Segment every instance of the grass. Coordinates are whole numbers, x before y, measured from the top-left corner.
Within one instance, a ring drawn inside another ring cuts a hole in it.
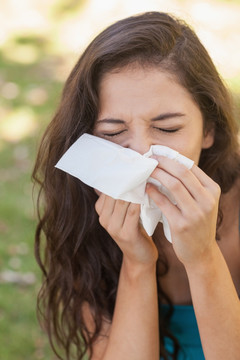
[[[2,150],[0,154],[1,169],[0,176],[1,180],[0,185],[1,200],[0,205],[0,268],[1,272],[9,270],[19,274],[24,274],[29,273],[35,276],[36,280],[30,285],[26,285],[7,283],[0,283],[0,358],[6,360],[13,360],[54,359],[45,334],[41,330],[36,318],[36,297],[39,289],[41,276],[35,261],[33,253],[34,232],[36,222],[34,214],[32,201],[30,176],[32,165],[32,161],[35,156],[35,138],[21,140],[18,144],[8,143],[2,144]]]

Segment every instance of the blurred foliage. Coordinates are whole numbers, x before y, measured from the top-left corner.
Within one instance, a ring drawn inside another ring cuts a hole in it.
[[[85,5],[86,1],[87,0],[66,0],[63,2],[64,1],[56,2],[55,4],[52,8],[52,15],[55,17],[64,17],[70,15],[68,14],[72,14],[77,11],[81,11],[82,7]]]
[[[38,134],[42,132],[50,118],[60,93],[61,83],[52,78],[50,69],[45,66],[49,61],[40,50],[40,56],[37,63],[29,65],[16,63],[9,61],[3,56],[0,65],[1,69],[4,69],[4,81],[1,89],[5,96],[1,101],[2,112],[4,116],[1,121],[0,126],[1,139],[0,144],[0,192],[1,196],[0,209],[0,318],[0,359],[13,360],[56,359],[49,347],[47,338],[40,328],[36,318],[36,299],[40,284],[40,273],[34,258],[33,242],[36,220],[32,200],[32,186],[30,177],[37,148]],[[20,275],[25,273],[35,274],[36,280],[32,284],[26,285],[16,282],[4,281],[3,274],[10,270]],[[51,67],[56,60],[51,59]]]
[[[40,328],[36,315],[36,302],[41,280],[41,274],[34,258],[34,235],[36,223],[36,216],[33,208],[31,174],[41,134],[52,116],[59,100],[65,73],[62,75],[62,67],[65,63],[59,54],[53,52],[51,45],[52,41],[51,37],[31,33],[24,35],[18,34],[9,38],[0,51],[0,185],[0,311],[0,359],[9,360],[19,360],[56,359],[49,345],[47,337]],[[27,279],[26,275],[31,279],[30,283],[25,283],[20,279]],[[63,7],[58,14],[65,11]],[[72,2],[68,1],[69,7]]]

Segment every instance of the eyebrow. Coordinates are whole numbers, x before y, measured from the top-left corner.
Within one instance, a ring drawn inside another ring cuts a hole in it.
[[[164,113],[157,116],[151,119],[151,121],[165,120],[171,118],[182,117],[186,115],[183,113],[177,112],[173,113],[169,112],[168,113]]]
[[[151,119],[151,121],[155,121],[164,120],[171,118],[181,117],[185,116],[185,114],[178,112],[174,113],[168,112],[169,113],[164,113],[157,116]],[[102,123],[119,124],[125,124],[125,121],[121,119],[109,118],[105,118],[103,119],[97,120],[97,123]]]

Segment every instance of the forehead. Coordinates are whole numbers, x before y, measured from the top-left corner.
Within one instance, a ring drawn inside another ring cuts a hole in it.
[[[158,111],[162,109],[165,111],[181,111],[181,108],[185,108],[189,106],[197,106],[194,101],[190,93],[182,86],[174,75],[166,71],[160,70],[155,67],[147,68],[139,66],[132,67],[128,67],[107,73],[102,77],[99,88],[99,92],[100,112],[118,112],[129,111],[136,112],[136,108],[140,113],[146,111],[146,109],[150,109]]]

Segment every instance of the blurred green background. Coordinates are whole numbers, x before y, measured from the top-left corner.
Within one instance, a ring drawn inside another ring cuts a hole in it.
[[[8,0],[0,3],[0,156],[0,359],[15,360],[56,359],[48,344],[47,338],[38,325],[36,317],[36,299],[41,281],[41,275],[35,261],[33,253],[36,218],[32,197],[31,174],[40,138],[51,118],[58,103],[63,84],[71,68],[86,45],[100,30],[116,20],[129,15],[149,10],[168,11],[186,19],[195,29],[212,56],[220,72],[233,93],[236,115],[239,119],[240,109],[240,4],[238,0],[199,1],[171,0],[167,1],[155,0],[142,1],[118,0],[114,1],[80,0]]]

